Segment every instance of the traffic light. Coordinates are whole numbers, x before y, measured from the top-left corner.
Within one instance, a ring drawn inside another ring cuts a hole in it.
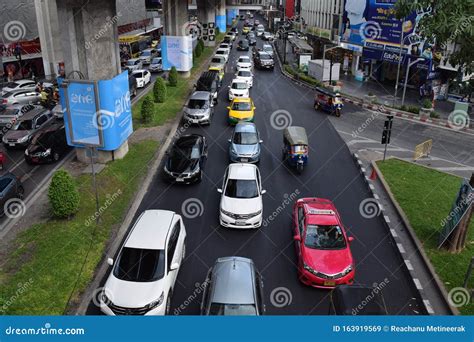
[[[384,128],[383,130],[381,144],[389,144],[390,142],[391,133],[393,121],[393,116],[389,116],[386,118],[388,118],[384,123]]]

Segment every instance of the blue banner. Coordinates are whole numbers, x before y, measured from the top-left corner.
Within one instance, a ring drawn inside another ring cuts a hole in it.
[[[227,26],[231,26],[232,24],[233,19],[235,19],[239,14],[239,9],[227,9],[226,12],[227,13],[226,16]]]
[[[73,341],[104,342],[108,341],[121,342],[141,342],[148,341],[171,342],[218,342],[259,342],[270,341],[274,342],[313,341],[331,341],[398,342],[402,341],[431,342],[473,342],[473,317],[420,316],[281,316],[252,318],[248,317],[109,317],[91,316],[87,317],[77,316],[51,317],[20,317],[2,316],[0,323],[0,342],[23,341]]]
[[[216,26],[220,29],[218,30],[222,33],[226,32],[226,15],[216,15]]]
[[[399,50],[390,49],[377,49],[365,47],[363,49],[363,58],[370,60],[378,60],[387,62],[395,64],[398,64],[401,59],[401,64],[405,66],[409,63],[411,63],[418,59],[420,60],[417,63],[411,66],[419,69],[431,70],[432,60],[430,59],[425,59],[418,56],[414,56],[409,54],[406,54],[406,50],[402,50],[401,56]]]
[[[193,53],[192,38],[189,34],[189,36],[161,36],[161,47],[163,70],[170,70],[173,66],[179,71],[185,72],[190,71],[193,65]]]

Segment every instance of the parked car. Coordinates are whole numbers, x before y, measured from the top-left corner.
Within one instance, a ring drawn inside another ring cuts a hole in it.
[[[256,68],[261,69],[269,69],[273,70],[274,68],[274,61],[271,55],[270,56],[267,52],[261,51],[260,51],[255,54],[254,59],[254,63]]]
[[[151,72],[159,72],[163,71],[162,58],[160,57],[156,57],[152,59],[148,69]]]
[[[273,59],[274,53],[272,45],[268,44],[263,44],[262,49],[262,51],[268,53]]]
[[[36,85],[35,81],[26,79],[22,79],[24,80],[20,80],[9,82],[3,87],[1,92],[0,95],[4,95],[6,93],[15,92],[21,90],[35,90],[36,86]]]
[[[43,108],[35,108],[22,116],[12,127],[9,131],[4,134],[2,140],[3,144],[8,148],[13,148],[20,147],[24,148],[29,145],[31,138],[37,131],[50,124],[54,117],[51,111]]]
[[[125,65],[125,68],[129,70],[129,71],[133,71],[143,69],[143,63],[141,59],[137,58],[133,58],[128,60]]]
[[[236,78],[242,79],[246,81],[250,89],[253,85],[253,75],[251,71],[247,70],[240,70],[235,74]]]
[[[202,181],[203,171],[208,151],[205,137],[197,134],[193,134],[191,135],[184,135],[177,139],[167,154],[167,158],[164,167],[164,174],[166,179],[171,182],[187,184]]]
[[[219,68],[223,69],[225,67],[226,61],[225,57],[223,56],[217,56],[215,55],[211,60],[209,68]]]
[[[231,162],[252,163],[259,163],[261,151],[260,144],[264,142],[260,140],[259,133],[254,123],[244,122],[238,122],[235,127],[232,136],[229,140],[230,145],[229,148],[229,155]]]
[[[244,70],[252,71],[253,67],[252,61],[249,56],[243,55],[238,58],[236,65],[236,69],[237,71]]]
[[[40,107],[30,104],[17,104],[8,106],[4,105],[0,105],[0,135],[5,134],[14,124],[20,117],[29,112]]]
[[[260,22],[257,18],[254,22],[254,26],[257,27],[260,25]]]
[[[202,73],[195,86],[195,91],[203,91],[208,92],[212,94],[213,102],[216,103],[218,102],[218,92],[221,86],[221,80],[218,71],[208,71]]]
[[[17,90],[15,91],[7,92],[3,94],[0,98],[0,104],[6,105],[23,104],[36,104],[40,102],[41,98],[41,94],[33,90]]]
[[[255,46],[257,42],[255,35],[249,35],[247,38],[248,41],[250,46]]]
[[[347,236],[340,217],[335,206],[330,200],[319,198],[304,198],[296,200],[293,210],[293,230],[298,266],[298,277],[301,282],[307,285],[319,288],[333,288],[339,284],[353,284],[355,273],[355,266],[350,247],[353,238]]]
[[[194,124],[206,124],[210,125],[214,112],[214,102],[212,93],[205,91],[194,91],[191,95],[186,103],[184,107],[183,114],[183,120],[189,123]]]
[[[234,79],[229,86],[229,90],[228,97],[231,102],[234,98],[240,97],[249,98],[249,89],[248,85],[246,81],[241,79]]]
[[[231,45],[233,44],[233,37],[228,35],[226,35],[225,37],[224,35],[223,42],[224,43]]]
[[[231,257],[224,257],[217,259],[213,267],[209,270],[204,284],[206,284],[203,293],[203,298],[201,304],[201,315],[226,315],[230,316],[243,315],[248,316],[263,315],[265,312],[265,306],[263,300],[263,279],[260,273],[256,268],[254,263],[251,259],[233,256]]]
[[[186,230],[181,216],[172,211],[164,210],[146,210],[140,216],[130,231],[118,254],[116,261],[109,257],[108,262],[113,268],[106,282],[100,295],[100,310],[107,315],[164,315],[170,313],[171,300],[173,291],[178,273],[185,257],[185,248]]]
[[[129,74],[128,78],[129,82],[129,87],[130,95],[132,96],[136,96],[137,92],[137,81],[135,77],[133,75]]]
[[[222,189],[218,189],[218,192],[222,194],[220,202],[220,224],[224,227],[241,229],[254,228],[259,228],[262,224],[262,216],[263,206],[262,195],[266,193],[262,188],[260,173],[257,167],[252,164],[234,163],[229,165],[225,172],[224,176]]]
[[[2,218],[5,214],[5,210],[9,213],[9,206],[14,205],[14,199],[22,200],[24,197],[24,188],[19,178],[13,174],[13,173],[9,172],[0,176],[0,215]]]
[[[249,41],[246,39],[240,39],[237,46],[237,50],[242,51],[249,51]]]
[[[140,70],[136,70],[132,72],[132,76],[136,78],[137,82],[137,86],[138,88],[142,88],[144,87],[151,82],[151,73],[147,70],[142,69]]]
[[[273,41],[274,39],[274,35],[269,32],[265,31],[264,33],[263,31],[262,39],[268,41]]]
[[[56,162],[69,152],[71,148],[67,142],[64,122],[58,121],[44,128],[35,133],[32,137],[30,145],[25,149],[24,156],[27,163],[32,164],[38,164],[43,163]]]
[[[142,62],[145,66],[146,65],[150,64],[153,58],[158,57],[158,52],[156,49],[150,48],[148,49],[146,49],[141,52],[139,58]]]

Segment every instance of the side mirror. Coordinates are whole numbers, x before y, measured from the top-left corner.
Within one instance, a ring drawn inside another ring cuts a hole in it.
[[[230,84],[228,87],[229,88],[231,88]]]
[[[228,139],[228,141],[230,144],[232,140],[230,139]]]
[[[224,191],[222,189],[218,188],[217,191],[218,193],[222,193]]]
[[[262,190],[261,193],[262,195],[266,193],[266,190]]]
[[[350,243],[354,241],[355,240],[354,237],[350,236],[349,238],[348,236],[348,242]]]
[[[259,140],[259,143],[262,144],[263,142],[263,140]]]
[[[112,258],[108,258],[107,260],[107,264],[111,266],[113,266],[114,260]]]
[[[293,237],[294,241],[301,241],[301,237],[298,235],[296,235]]]
[[[225,107],[229,110],[231,109],[230,106]]]
[[[170,271],[173,271],[178,269],[180,265],[180,264],[176,262],[177,263],[173,263],[170,267]]]

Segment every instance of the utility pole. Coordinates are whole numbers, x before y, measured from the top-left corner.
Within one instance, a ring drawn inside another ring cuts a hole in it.
[[[393,106],[395,106],[396,96],[397,98],[398,87],[400,72],[401,65],[402,59],[402,52],[404,41],[404,37],[403,24],[405,20],[405,18],[402,18],[400,24],[401,34],[400,45],[399,56],[399,60],[397,69],[397,73],[395,87],[393,102]]]

